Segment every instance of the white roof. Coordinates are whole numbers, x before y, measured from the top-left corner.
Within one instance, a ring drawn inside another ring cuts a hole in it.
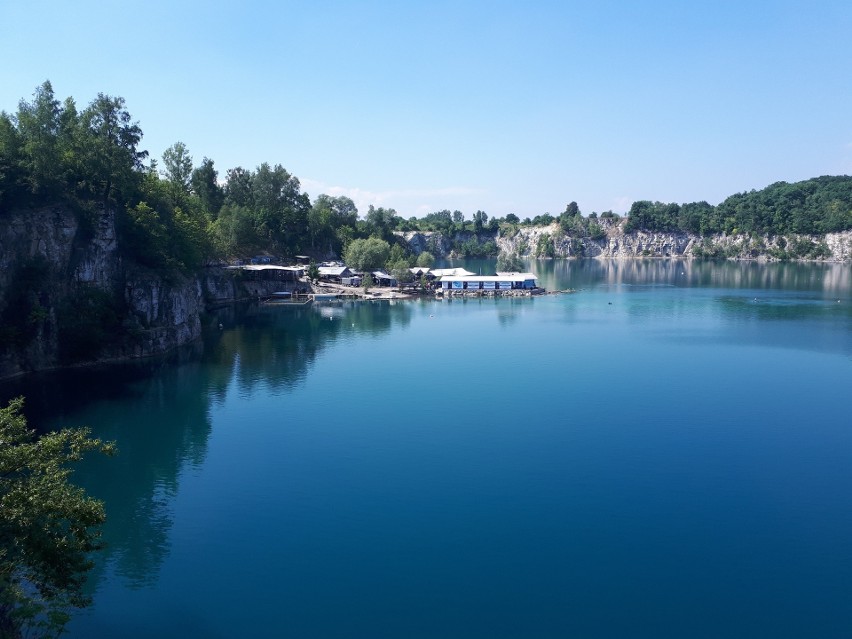
[[[390,275],[382,271],[375,271],[371,273],[375,277],[382,279],[395,279]]]
[[[349,270],[347,266],[321,266],[317,268],[320,274],[320,275],[324,275],[339,276]]]
[[[433,269],[430,271],[435,277],[458,276],[471,276],[475,274],[460,267],[455,268],[437,269]]]
[[[497,272],[497,276],[514,278],[516,281],[533,279],[537,279],[536,275],[530,272]]]
[[[227,268],[254,271],[273,270],[296,271],[304,271],[305,267],[293,266],[287,266],[251,264],[249,265],[228,266]]]

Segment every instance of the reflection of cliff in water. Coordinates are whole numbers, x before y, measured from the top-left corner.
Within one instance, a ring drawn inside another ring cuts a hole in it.
[[[219,370],[216,387],[212,389],[214,396],[222,397],[233,374],[243,392],[251,391],[257,384],[262,383],[274,390],[292,387],[304,379],[312,363],[325,345],[354,334],[378,335],[389,331],[394,324],[407,325],[411,320],[412,310],[408,302],[346,302],[317,304],[311,307],[291,307],[273,304],[248,307],[236,311],[224,324],[215,347],[206,349],[205,363]]]
[[[852,270],[848,265],[831,263],[770,263],[676,259],[576,260],[556,260],[532,260],[529,268],[539,276],[539,285],[552,290],[571,288],[579,289],[602,285],[618,286],[623,285],[654,286],[665,285],[683,287],[754,289],[775,289],[821,291],[827,296],[836,296],[849,291],[852,284]]]
[[[89,426],[95,436],[117,442],[120,453],[111,459],[91,455],[76,470],[72,480],[106,503],[107,520],[103,530],[106,549],[94,556],[95,562],[88,589],[93,590],[108,566],[132,585],[143,585],[152,579],[168,552],[168,538],[172,523],[169,503],[177,491],[180,472],[188,465],[199,465],[205,458],[210,430],[210,421],[199,362],[200,348],[188,353],[134,364],[41,375],[2,386],[3,399],[22,393],[26,398],[25,414],[33,426],[56,428],[67,426]],[[195,361],[182,363],[187,355]]]
[[[623,285],[700,287],[801,290],[821,291],[828,296],[840,296],[852,288],[852,271],[848,264],[828,263],[763,263],[755,261],[738,261],[687,259],[634,258],[630,259],[544,259],[525,260],[525,267],[538,276],[538,284],[548,290],[581,289],[604,285],[617,286]],[[496,268],[496,260],[456,260],[441,262],[441,266],[462,267],[474,272],[493,273]]]
[[[18,395],[26,396],[25,413],[32,427],[91,426],[94,436],[118,442],[119,454],[112,458],[89,457],[77,470],[72,480],[106,503],[107,521],[103,530],[106,549],[94,557],[96,561],[88,588],[94,590],[110,569],[133,586],[143,586],[156,580],[160,566],[168,554],[172,522],[171,503],[178,492],[181,474],[203,464],[211,431],[210,405],[223,399],[233,380],[244,392],[263,382],[273,388],[293,386],[303,379],[324,345],[348,333],[376,335],[389,331],[394,324],[410,322],[412,310],[407,304],[373,303],[347,304],[303,309],[261,306],[224,309],[211,318],[205,340],[165,357],[112,366],[45,374],[19,379],[0,385],[0,398],[5,402]]]

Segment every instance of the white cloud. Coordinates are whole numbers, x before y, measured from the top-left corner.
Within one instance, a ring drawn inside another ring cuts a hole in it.
[[[448,187],[433,189],[400,189],[381,191],[373,191],[356,187],[349,187],[330,185],[321,181],[305,178],[300,181],[304,190],[312,194],[312,197],[324,193],[335,197],[344,196],[351,198],[356,205],[361,216],[365,215],[370,206],[393,208],[403,217],[410,217],[414,215],[421,217],[433,211],[445,208],[459,208],[458,204],[452,205],[445,203],[434,205],[425,200],[442,200],[446,198],[460,198],[485,194],[486,190],[467,187]]]
[[[626,196],[620,196],[612,200],[612,211],[619,214],[623,214],[627,212],[632,204],[632,199]]]

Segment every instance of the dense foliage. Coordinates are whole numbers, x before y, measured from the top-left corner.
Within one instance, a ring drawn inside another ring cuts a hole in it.
[[[0,636],[58,636],[69,619],[69,608],[87,606],[90,600],[83,592],[85,577],[92,564],[89,554],[100,546],[98,528],[105,518],[103,504],[69,482],[71,471],[68,464],[79,460],[89,451],[113,452],[113,445],[91,438],[86,429],[66,429],[36,437],[20,413],[24,401],[19,398],[0,410]]]
[[[686,231],[703,235],[719,233],[735,234],[739,233],[764,235],[821,234],[852,229],[852,176],[824,176],[796,183],[777,182],[761,190],[732,195],[716,207],[704,202],[683,204],[637,201],[631,207],[625,231],[640,229],[652,231]]]
[[[185,144],[177,142],[163,153],[160,165],[141,148],[142,130],[131,117],[122,98],[99,94],[85,109],[79,109],[73,99],[57,100],[49,81],[36,88],[32,101],[20,101],[16,114],[0,113],[0,215],[13,209],[64,203],[78,213],[82,228],[92,228],[103,209],[115,210],[122,253],[137,263],[165,274],[192,270],[215,259],[248,258],[264,252],[283,259],[306,253],[317,259],[343,255],[353,241],[375,238],[391,245],[402,245],[396,231],[434,231],[442,234],[456,254],[467,257],[488,257],[498,254],[493,235],[498,231],[510,234],[520,226],[559,224],[561,232],[576,238],[602,239],[606,232],[599,220],[619,218],[610,211],[583,216],[574,201],[558,216],[546,213],[522,219],[513,213],[497,219],[478,209],[469,220],[461,211],[439,210],[418,218],[402,219],[394,209],[370,206],[362,220],[352,199],[321,194],[312,203],[297,179],[279,164],[262,163],[254,170],[237,167],[227,170],[221,180],[213,160],[205,157],[197,166]],[[633,204],[624,230],[685,231],[706,235],[715,233],[780,234],[816,234],[852,228],[852,177],[821,177],[794,184],[780,182],[762,190],[734,195],[715,207],[705,202],[682,204],[638,201]],[[530,248],[538,255],[553,255],[553,236]],[[11,325],[5,342],[30,329]]]

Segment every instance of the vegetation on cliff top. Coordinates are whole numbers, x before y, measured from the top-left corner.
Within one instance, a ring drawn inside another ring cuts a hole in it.
[[[256,169],[230,168],[221,179],[212,159],[206,158],[196,165],[185,144],[176,141],[157,162],[141,147],[142,129],[131,117],[122,98],[100,94],[85,108],[79,110],[73,98],[58,100],[49,81],[36,88],[32,101],[20,101],[16,114],[0,113],[0,213],[63,202],[78,212],[82,225],[93,224],[104,207],[116,211],[121,251],[137,263],[166,272],[193,270],[206,262],[227,257],[247,257],[263,252],[285,257],[307,252],[316,257],[341,255],[352,240],[374,237],[403,247],[394,231],[438,231],[453,242],[452,249],[461,256],[478,257],[497,254],[493,236],[499,230],[509,232],[521,225],[546,225],[556,222],[570,235],[600,239],[606,233],[598,220],[619,217],[611,212],[582,214],[574,201],[558,216],[545,213],[522,219],[513,213],[497,219],[477,210],[469,221],[460,211],[439,210],[420,218],[403,219],[391,208],[371,207],[361,219],[352,199],[321,194],[312,202],[296,178],[278,164],[261,163]],[[815,234],[852,229],[852,176],[820,177],[795,184],[780,182],[762,190],[733,195],[717,206],[702,202],[682,204],[638,201],[632,205],[624,230],[685,231],[694,233]]]

